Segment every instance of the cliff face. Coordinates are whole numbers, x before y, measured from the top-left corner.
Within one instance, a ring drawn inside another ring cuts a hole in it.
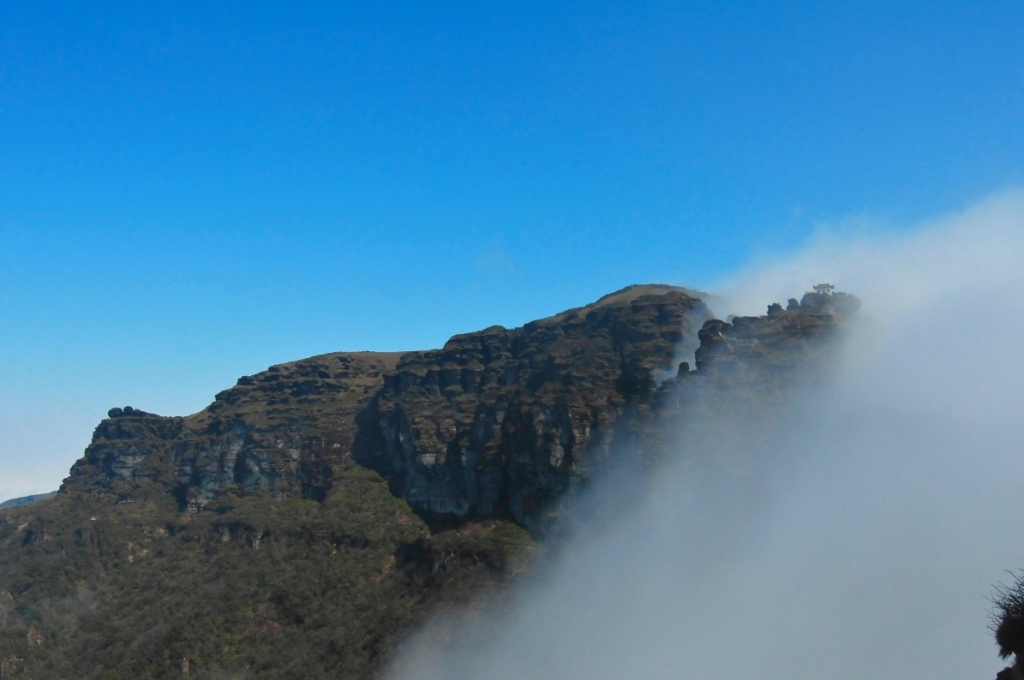
[[[794,385],[830,366],[829,341],[858,304],[848,296],[814,296],[769,307],[767,316],[713,320],[700,298],[680,288],[638,285],[593,303],[513,330],[496,327],[454,337],[440,350],[399,353],[335,353],[272,367],[218,394],[209,408],[188,417],[164,417],[125,407],[111,410],[55,498],[0,511],[0,675],[6,677],[370,677],[385,665],[397,639],[440,608],[463,608],[480,592],[497,593],[543,550],[533,539],[572,528],[574,492],[602,472],[617,471],[619,463],[655,470],[663,453],[700,457],[706,444],[720,437],[723,412],[741,425],[727,434],[739,451],[773,421]],[[695,370],[680,364],[695,350]]]
[[[831,295],[808,293],[799,301],[790,299],[786,309],[776,302],[769,306],[766,316],[731,317],[730,321],[710,320],[703,326],[698,335],[700,345],[695,354],[697,371],[704,376],[732,380],[743,374],[750,374],[751,382],[766,387],[793,383],[801,374],[793,369],[801,365],[816,365],[826,358],[822,353],[829,348],[823,342],[833,337],[843,321],[857,313],[860,303],[858,298],[842,293]]]
[[[729,408],[721,401],[743,399],[737,384],[747,384],[750,397],[760,402],[780,394],[796,379],[795,364],[807,361],[822,339],[832,336],[838,320],[856,311],[855,297],[809,294],[783,308],[772,304],[766,316],[714,320],[703,302],[689,291],[668,286],[634,286],[582,307],[511,330],[499,326],[452,337],[442,349],[401,353],[334,353],[272,367],[265,372],[242,378],[204,410],[189,417],[164,417],[129,408],[115,408],[97,428],[84,457],[75,464],[62,490],[137,500],[154,490],[173,493],[181,509],[197,512],[224,495],[262,491],[275,498],[325,499],[338,466],[353,459],[384,474],[392,491],[435,527],[456,526],[466,521],[496,518],[512,520],[541,535],[563,499],[608,458],[642,455],[651,442],[663,440],[656,415],[659,407],[675,418],[681,408]],[[677,366],[695,348],[695,371]]]
[[[680,342],[695,338],[698,326],[711,315],[702,301],[679,290],[639,287],[606,297],[595,304],[511,330],[498,327],[454,337],[440,350],[406,355],[385,379],[384,387],[363,415],[355,452],[358,460],[384,473],[394,491],[425,516],[439,523],[456,523],[467,518],[505,517],[539,532],[545,511],[576,481],[587,478],[593,455],[601,456],[616,421],[626,412],[649,408],[657,389],[656,374],[676,369],[672,364]]]
[[[325,499],[335,468],[349,456],[356,433],[356,417],[383,385],[383,375],[394,367],[400,354],[362,352],[330,354],[272,367],[266,372],[241,378],[235,386],[218,394],[211,406],[189,417],[164,417],[129,408],[114,408],[95,430],[92,442],[64,482],[63,491],[116,495],[122,500],[136,500],[154,488],[173,493],[182,509],[197,511],[224,494],[263,491],[275,498]]]
[[[711,315],[699,298],[669,286],[636,286],[608,296],[594,304],[510,330],[499,327],[453,337],[441,350],[400,353],[336,353],[273,367],[263,373],[242,378],[203,411],[190,417],[163,417],[128,408],[112,409],[62,488],[67,491],[118,495],[123,500],[135,500],[154,487],[173,492],[181,508],[198,511],[226,493],[264,491],[276,498],[325,498],[335,469],[351,457],[385,474],[393,491],[435,524],[450,525],[469,519],[506,518],[539,530],[543,511],[577,479],[587,475],[590,455],[623,412],[650,408],[658,372],[674,372],[673,360],[681,342],[696,344],[697,327]]]

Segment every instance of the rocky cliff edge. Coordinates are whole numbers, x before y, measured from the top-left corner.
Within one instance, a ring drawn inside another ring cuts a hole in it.
[[[222,496],[265,492],[276,498],[326,499],[336,470],[354,460],[385,475],[391,490],[437,527],[490,518],[509,519],[541,534],[554,503],[592,473],[596,461],[637,453],[630,436],[652,424],[664,404],[680,409],[690,393],[707,392],[710,385],[746,381],[760,393],[778,391],[792,373],[783,370],[807,357],[808,348],[831,336],[839,321],[857,310],[853,296],[807,294],[802,300],[769,307],[767,316],[715,320],[697,293],[668,285],[632,286],[587,305],[510,330],[499,326],[452,337],[442,349],[399,353],[333,353],[272,367],[264,372],[242,378],[204,410],[189,417],[163,417],[128,407],[112,409],[62,487],[62,492],[115,496],[124,502],[155,493],[171,492],[182,510],[197,512]]]

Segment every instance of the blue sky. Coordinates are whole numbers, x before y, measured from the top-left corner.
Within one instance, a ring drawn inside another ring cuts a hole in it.
[[[280,362],[334,350],[438,347],[449,335],[499,323],[510,326],[581,304],[633,282],[659,281],[703,288],[750,262],[797,249],[820,225],[866,216],[891,228],[961,208],[989,193],[1024,184],[1024,5],[1018,2],[958,3],[615,3],[187,3],[126,9],[123,3],[36,3],[0,5],[0,459],[0,496],[55,488],[109,406],[126,404],[171,415],[196,411],[236,378]]]

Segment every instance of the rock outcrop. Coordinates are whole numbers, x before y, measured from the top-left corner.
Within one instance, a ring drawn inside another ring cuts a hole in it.
[[[96,429],[83,458],[76,462],[61,489],[66,492],[118,495],[124,501],[135,500],[153,490],[173,492],[181,507],[197,511],[225,493],[268,492],[272,497],[323,499],[330,486],[334,467],[349,456],[356,433],[356,415],[365,408],[383,385],[383,375],[394,367],[401,354],[364,352],[328,354],[273,367],[258,375],[241,377],[235,386],[216,395],[215,401],[203,411],[188,417],[163,417],[129,407],[112,409]]]
[[[575,483],[589,475],[592,457],[605,455],[615,423],[624,413],[649,408],[658,390],[657,374],[673,371],[679,345],[687,339],[695,342],[697,327],[711,315],[702,300],[678,288],[637,286],[606,297],[596,303],[511,330],[498,327],[451,338],[442,350],[406,355],[385,379],[384,387],[362,416],[356,459],[384,473],[394,491],[430,520],[442,524],[489,517],[508,517],[536,532],[542,529],[543,513]]]
[[[180,508],[198,512],[220,496],[264,491],[276,498],[325,499],[338,466],[353,459],[384,474],[393,493],[405,500],[435,528],[494,518],[512,520],[540,536],[560,504],[607,459],[648,455],[659,436],[656,414],[661,409],[727,408],[722,399],[736,399],[736,384],[749,384],[757,402],[782,393],[797,377],[790,368],[810,355],[859,304],[852,296],[809,293],[801,301],[770,305],[767,316],[716,320],[696,293],[669,286],[632,286],[588,305],[509,330],[499,326],[452,337],[442,349],[401,353],[334,353],[273,367],[259,374],[242,378],[204,410],[189,417],[162,417],[129,407],[112,409],[62,488],[66,492],[115,495],[126,502],[153,492],[173,492]],[[695,371],[683,361],[694,349]]]
[[[384,473],[393,490],[427,518],[441,524],[494,517],[510,518],[526,526],[536,525],[542,509],[588,471],[588,453],[625,411],[650,408],[660,374],[674,375],[678,348],[687,341],[696,346],[696,328],[711,315],[701,300],[686,290],[668,286],[634,286],[582,307],[511,330],[497,327],[453,337],[441,350],[400,353],[335,353],[272,367],[265,372],[241,378],[236,386],[220,393],[209,407],[189,417],[163,417],[129,407],[112,409],[62,487],[65,492],[117,495],[123,501],[137,500],[154,489],[173,492],[182,508],[197,511],[224,494],[264,491],[277,498],[323,499],[331,486],[332,470],[351,457]]]

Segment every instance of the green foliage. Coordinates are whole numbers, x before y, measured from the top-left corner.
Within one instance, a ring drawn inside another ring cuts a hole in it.
[[[226,498],[199,514],[181,514],[172,497],[154,491],[145,502],[119,503],[107,498],[66,495],[39,504],[0,512],[0,659],[20,659],[16,677],[151,678],[181,677],[186,659],[190,677],[370,678],[385,662],[394,640],[439,607],[462,603],[514,575],[531,544],[528,536],[515,525],[492,523],[432,536],[404,502],[392,496],[378,474],[351,464],[335,473],[333,493],[322,503],[300,499],[276,500],[262,494]]]

